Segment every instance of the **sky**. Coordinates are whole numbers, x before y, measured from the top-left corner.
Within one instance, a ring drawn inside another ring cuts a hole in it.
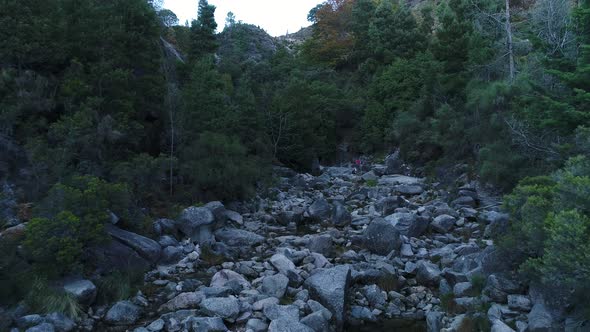
[[[268,32],[271,36],[278,36],[290,33],[296,32],[301,28],[311,24],[307,21],[307,13],[319,3],[323,2],[323,0],[209,0],[209,3],[216,6],[216,19],[219,31],[223,30],[227,13],[231,11],[235,14],[236,20],[259,26]],[[164,7],[173,11],[178,17],[182,25],[187,20],[191,21],[196,18],[198,0],[164,0]]]

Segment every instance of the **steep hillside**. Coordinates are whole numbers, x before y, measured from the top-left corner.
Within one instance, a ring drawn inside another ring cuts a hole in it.
[[[248,24],[237,23],[227,27],[218,35],[219,47],[217,54],[222,62],[232,62],[235,66],[249,62],[257,63],[261,61],[270,59],[277,49],[277,43],[275,39],[259,27]]]

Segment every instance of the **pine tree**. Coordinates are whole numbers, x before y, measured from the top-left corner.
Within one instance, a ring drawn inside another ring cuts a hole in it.
[[[575,20],[578,25],[579,54],[575,71],[561,76],[568,86],[572,88],[575,94],[573,103],[578,110],[587,112],[590,108],[590,0],[583,0],[579,7],[575,9],[574,14]],[[587,115],[585,120],[590,120]]]
[[[405,3],[395,4],[390,0],[384,0],[377,8],[369,29],[369,43],[377,59],[386,64],[393,62],[397,57],[408,58],[412,57],[417,53],[424,50],[426,45],[426,41],[425,36],[421,34],[415,18]]]
[[[192,21],[190,30],[191,32],[191,43],[189,56],[192,61],[197,60],[207,54],[211,54],[215,52],[219,45],[218,44],[215,33],[217,28],[217,24],[215,20],[215,12],[216,8],[214,5],[210,5],[207,0],[199,0],[198,11],[198,19]]]

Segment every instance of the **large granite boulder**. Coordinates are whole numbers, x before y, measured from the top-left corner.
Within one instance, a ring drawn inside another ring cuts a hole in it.
[[[254,246],[264,242],[265,238],[262,236],[255,233],[244,230],[232,228],[223,228],[215,231],[215,236],[217,240],[222,242],[229,246],[236,247],[242,247],[246,248]]]
[[[167,219],[163,218],[164,219],[157,219],[153,224],[153,230],[156,235],[168,235],[177,236],[178,230],[176,221],[175,221],[171,219]]]
[[[403,163],[401,159],[400,152],[399,148],[398,150],[397,150],[393,153],[389,155],[385,158],[385,167],[384,174],[389,175],[395,174],[399,174],[403,173]]]
[[[362,245],[375,254],[383,255],[387,255],[393,250],[399,250],[402,244],[402,241],[400,231],[389,222],[381,218],[375,218],[368,226],[365,230],[362,236]]]
[[[438,266],[432,263],[425,261],[419,261],[417,264],[416,275],[416,279],[420,284],[427,285],[436,285],[439,283],[441,276],[441,271]]]
[[[375,205],[376,210],[383,216],[389,215],[395,212],[396,209],[401,207],[405,205],[405,202],[403,198],[399,196],[387,196],[389,197],[384,197],[379,200]]]
[[[215,274],[212,278],[210,283],[210,287],[215,287],[219,288],[224,287],[229,287],[233,284],[238,285],[244,289],[251,289],[251,284],[240,274],[231,270],[223,269]]]
[[[528,315],[528,319],[529,323],[528,327],[528,331],[533,332],[546,332],[553,331],[553,318],[550,312],[547,308],[543,301],[537,301],[532,308],[532,309]]]
[[[434,218],[433,222],[431,224],[431,228],[435,231],[444,234],[448,233],[453,227],[455,223],[456,219],[456,218],[450,215],[444,214],[438,216]]]
[[[350,213],[347,209],[345,205],[339,202],[334,202],[334,207],[332,213],[332,217],[331,219],[333,224],[337,226],[345,226],[350,224],[352,219]]]
[[[385,220],[390,223],[403,235],[410,237],[418,237],[424,233],[427,229],[429,225],[429,219],[425,217],[417,215],[416,213],[406,212],[399,212],[385,217]]]
[[[282,254],[275,254],[270,258],[270,262],[279,272],[287,277],[292,285],[298,285],[303,281],[300,275],[300,270],[296,268],[295,264],[288,258]]]
[[[308,208],[307,213],[311,219],[321,221],[326,220],[331,217],[332,211],[332,207],[325,199],[321,198],[314,201]]]
[[[113,238],[136,251],[141,257],[152,263],[156,263],[159,259],[161,254],[161,246],[155,241],[146,237],[127,231],[123,230],[112,225],[107,225],[106,229],[108,234]]]
[[[204,298],[204,294],[197,292],[185,292],[179,294],[175,297],[164,304],[157,310],[161,312],[166,312],[177,311],[183,309],[192,309],[197,307],[201,303]]]
[[[220,317],[226,320],[230,321],[234,321],[238,316],[240,312],[240,306],[239,302],[236,298],[232,297],[226,297],[224,298],[210,298],[206,299],[201,302],[201,308],[204,313],[211,316]]]
[[[182,211],[178,225],[178,227],[182,233],[191,238],[191,240],[200,244],[211,244],[214,240],[212,229],[216,220],[214,214],[209,208],[203,207],[196,207],[192,206]]]
[[[271,276],[267,276],[262,279],[261,292],[264,294],[275,297],[280,299],[284,296],[288,286],[289,280],[285,275],[279,273]]]
[[[309,291],[312,298],[314,298],[331,311],[334,316],[337,329],[341,331],[344,324],[348,295],[350,291],[351,275],[351,268],[347,265],[340,265],[329,269],[321,269],[315,270],[313,274],[304,282],[304,287]]]
[[[125,245],[117,241],[113,240],[105,244],[95,246],[88,249],[85,254],[85,260],[92,264],[102,273],[107,273],[111,271],[122,270],[145,270],[149,269],[151,265],[149,261],[140,256],[136,251]]]
[[[313,235],[309,237],[307,244],[307,248],[312,252],[319,253],[323,255],[328,255],[332,252],[333,246],[333,240],[331,234],[319,234],[317,235]]]
[[[492,274],[487,277],[485,289],[484,287],[483,293],[493,300],[493,301],[501,303],[507,303],[508,294],[512,294],[520,292],[521,288],[519,284],[510,280],[499,275]]]

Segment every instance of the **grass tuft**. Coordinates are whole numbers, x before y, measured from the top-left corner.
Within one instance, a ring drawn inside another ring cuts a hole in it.
[[[31,289],[24,301],[29,305],[33,312],[38,312],[47,314],[57,312],[65,315],[74,320],[79,320],[83,312],[81,306],[73,296],[62,291],[50,288],[45,280],[41,279],[35,279],[31,285]]]
[[[225,258],[221,255],[215,253],[210,247],[206,246],[202,246],[201,248],[201,252],[200,259],[204,262],[209,266],[213,266],[223,264],[221,263],[225,262]]]
[[[398,279],[395,275],[389,274],[380,278],[377,284],[378,287],[383,290],[387,292],[393,291],[397,291],[399,288],[399,283]]]
[[[378,183],[377,180],[373,179],[370,179],[365,181],[366,186],[371,187],[376,187]]]
[[[471,280],[473,291],[476,295],[480,295],[484,288],[486,283],[486,278],[482,275],[477,274],[479,275],[472,275]]]
[[[98,303],[105,304],[115,302],[121,300],[127,299],[135,295],[143,281],[143,273],[140,271],[116,271],[109,275],[103,277],[97,281],[98,295]]]

